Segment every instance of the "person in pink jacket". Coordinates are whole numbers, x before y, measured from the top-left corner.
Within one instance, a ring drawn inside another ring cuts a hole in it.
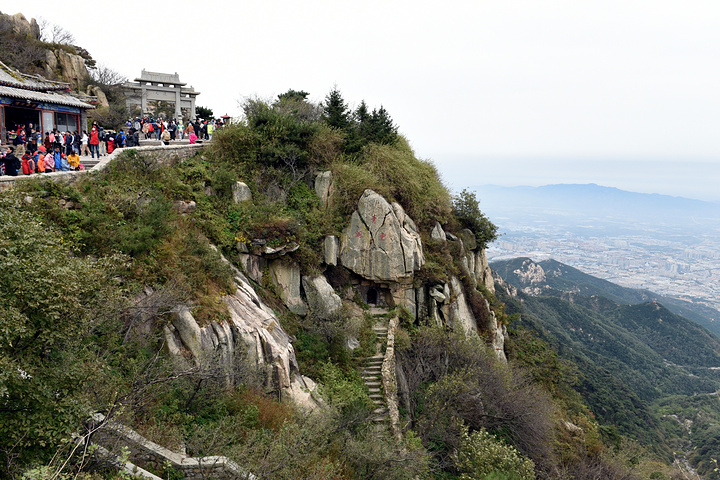
[[[44,158],[45,168],[45,173],[50,173],[54,171],[54,155],[52,151],[46,154]]]

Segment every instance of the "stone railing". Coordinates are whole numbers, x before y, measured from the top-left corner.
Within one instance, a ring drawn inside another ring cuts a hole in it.
[[[157,477],[145,469],[149,469],[158,472],[167,468],[180,472],[185,479],[192,480],[211,479],[228,480],[232,479],[243,480],[256,480],[256,476],[246,471],[234,462],[223,456],[191,457],[170,450],[147,439],[130,428],[111,420],[106,422],[103,414],[94,414],[92,420],[98,424],[104,424],[93,435],[92,442],[99,446],[103,451],[103,456],[114,458],[120,467],[136,476],[153,479]],[[127,461],[119,461],[123,448],[127,454]]]
[[[98,164],[85,170],[56,172],[26,175],[21,174],[17,176],[0,176],[0,190],[13,187],[17,181],[34,178],[49,178],[58,181],[71,181],[81,175],[102,170],[108,166],[117,156],[123,152],[133,150],[143,154],[152,154],[156,155],[158,163],[166,163],[172,159],[179,159],[182,161],[192,157],[196,152],[200,151],[208,145],[208,143],[195,144],[149,146],[135,147],[116,149],[111,153],[101,158]]]

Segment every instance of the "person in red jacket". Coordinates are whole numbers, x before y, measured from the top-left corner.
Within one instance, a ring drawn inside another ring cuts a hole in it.
[[[93,125],[90,132],[89,145],[90,146],[91,158],[95,158],[96,153],[99,160],[100,156],[99,145],[100,141],[99,136],[99,132],[96,125]]]
[[[34,160],[33,163],[32,170],[30,162],[32,158],[30,153],[26,151],[23,155],[21,161],[22,174],[27,175],[34,173]]]

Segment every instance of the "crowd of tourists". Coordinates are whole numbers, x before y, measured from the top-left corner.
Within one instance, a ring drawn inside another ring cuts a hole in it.
[[[35,129],[32,123],[24,125],[17,125],[11,145],[5,146],[2,150],[0,161],[0,174],[12,176],[16,176],[21,174],[46,173],[57,171],[83,170],[84,168],[80,161],[80,155],[90,155],[100,157],[100,141],[97,134],[98,129],[102,130],[97,124],[93,124],[92,131],[96,132],[94,136],[84,131],[80,134],[77,130],[64,132],[54,129],[43,134]]]
[[[173,141],[186,139],[192,144],[197,143],[198,140],[212,140],[212,136],[215,130],[223,126],[223,122],[219,120],[208,120],[202,121],[198,119],[184,124],[180,119],[179,121],[162,119],[146,116],[142,118],[138,117],[128,120],[125,125],[128,129],[128,138],[132,137],[132,142],[139,146],[139,138],[150,139],[154,139],[160,141],[166,145]]]
[[[107,131],[94,121],[89,132],[83,130],[81,134],[77,130],[61,132],[57,128],[44,134],[36,129],[32,123],[17,126],[12,144],[1,149],[0,156],[0,175],[16,176],[21,174],[46,173],[57,171],[84,170],[79,156],[100,157],[111,153],[118,148],[139,146],[141,138],[158,140],[168,146],[170,142],[187,138],[190,144],[194,144],[201,140],[211,140],[215,130],[223,126],[223,122],[218,120],[190,121],[186,125],[181,121],[158,119],[147,117],[130,119],[125,124],[127,134],[121,127],[117,132]]]
[[[6,146],[4,154],[0,160],[0,167],[3,175],[16,176],[20,174],[47,173],[58,171],[84,170],[84,168],[80,161],[80,157],[76,151],[72,150],[70,154],[64,153],[59,146],[54,146],[50,151],[43,145],[39,145],[37,150],[33,151],[25,149],[20,159],[17,155],[21,153],[13,146]]]

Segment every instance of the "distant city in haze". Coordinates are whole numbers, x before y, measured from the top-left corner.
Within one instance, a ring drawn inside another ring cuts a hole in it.
[[[720,310],[720,204],[660,195],[642,194],[590,184],[586,185],[550,185],[539,187],[506,187],[487,185],[474,187],[483,212],[497,225],[502,236],[488,247],[489,261],[528,256],[537,261],[551,258],[575,267],[584,272],[626,287],[651,290],[657,294],[680,297]]]
[[[720,160],[712,161],[705,159],[666,160],[620,159],[561,159],[497,157],[477,157],[462,155],[442,155],[432,158],[440,168],[444,178],[453,190],[458,191],[470,185],[533,186],[556,184],[585,184],[592,183],[633,192],[676,196],[719,203],[718,207],[720,211]],[[479,196],[483,209],[485,199]]]

